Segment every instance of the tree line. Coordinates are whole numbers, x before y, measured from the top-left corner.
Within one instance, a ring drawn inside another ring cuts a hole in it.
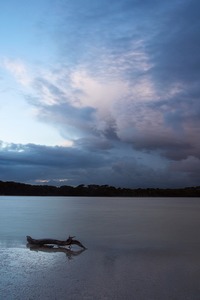
[[[168,188],[164,189],[156,188],[139,188],[133,189],[127,188],[123,188],[106,185],[99,185],[93,184],[87,185],[81,184],[75,187],[66,185],[57,187],[49,185],[32,185],[28,184],[9,181],[6,182],[0,181],[0,195],[15,196],[72,196],[111,197],[200,197],[200,186],[180,188],[174,188],[172,189]]]

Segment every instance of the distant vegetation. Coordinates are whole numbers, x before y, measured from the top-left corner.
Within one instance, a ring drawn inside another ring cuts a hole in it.
[[[134,189],[122,188],[117,188],[112,186],[106,185],[95,185],[93,184],[89,185],[85,185],[81,184],[76,187],[68,186],[62,186],[58,187],[46,185],[32,185],[20,183],[12,182],[6,182],[0,181],[0,195],[21,196],[89,196],[93,197],[97,196],[104,197],[141,197],[200,197],[200,186],[192,187],[188,187],[180,189],[170,189],[148,188],[145,189],[141,188]]]

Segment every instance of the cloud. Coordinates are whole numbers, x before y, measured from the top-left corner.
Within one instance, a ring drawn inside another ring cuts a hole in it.
[[[79,173],[83,173],[86,168],[88,170],[105,166],[106,162],[106,158],[97,154],[88,153],[87,151],[83,151],[77,148],[65,147],[60,147],[58,146],[54,147],[40,146],[32,144],[23,145],[19,144],[9,144],[1,143],[0,152],[0,168],[4,175],[5,180],[21,180],[24,182],[31,182],[33,183],[43,179],[48,180],[49,182],[60,179],[60,183],[67,178],[70,182],[78,184],[79,177],[76,182],[72,177],[77,177]]]
[[[171,162],[170,168],[172,172],[177,173],[184,174],[188,177],[190,178],[191,182],[199,182],[200,178],[200,158],[192,157],[194,156],[190,156],[180,161]]]
[[[165,85],[172,84],[174,81],[179,82],[184,82],[184,84],[190,84],[195,81],[199,81],[200,51],[200,40],[199,33],[200,21],[198,15],[200,5],[199,1],[193,0],[189,1],[178,1],[172,6],[170,10],[166,10],[165,14],[163,15],[164,21],[160,23],[159,30],[157,33],[156,38],[151,41],[151,47],[149,47],[148,51],[153,60],[154,66],[153,72],[156,77],[156,81],[163,87]]]
[[[24,86],[29,86],[31,81],[31,78],[30,78],[27,70],[25,65],[22,60],[16,59],[18,60],[14,59],[4,58],[4,59],[1,64],[2,66],[3,67],[8,71],[15,77],[16,81],[23,85]]]
[[[182,174],[182,169],[178,169],[176,165],[168,166],[160,168],[158,164],[158,160],[154,157],[155,167],[154,164],[147,166],[144,159],[138,160],[137,155],[128,148],[118,149],[111,148],[101,149],[106,151],[97,152],[92,149],[83,150],[82,147],[55,147],[39,146],[31,144],[24,145],[18,144],[9,144],[1,143],[0,152],[0,172],[4,175],[2,180],[11,180],[34,184],[73,185],[77,185],[81,183],[86,184],[106,184],[124,187],[174,187],[188,185],[197,184],[199,177],[193,169],[194,176],[189,181],[187,176]],[[195,171],[199,172],[198,167]]]
[[[197,182],[199,169],[194,166],[199,164],[200,154],[200,88],[199,65],[200,61],[199,16],[199,2],[195,0],[187,1],[176,0],[172,2],[150,1],[87,1],[83,5],[78,0],[71,2],[61,2],[53,8],[55,20],[50,30],[51,38],[55,41],[58,58],[57,62],[45,67],[39,66],[30,72],[25,61],[5,59],[4,67],[13,74],[19,83],[30,88],[24,94],[29,104],[34,106],[38,120],[52,125],[57,128],[62,136],[72,141],[71,147],[51,148],[32,145],[8,147],[5,157],[6,161],[20,161],[20,166],[25,166],[29,163],[38,167],[43,163],[43,167],[49,171],[44,175],[53,174],[48,170],[54,170],[54,174],[62,174],[61,178],[77,182],[83,178],[88,182],[93,179],[104,184],[105,180],[116,185],[136,184],[147,185],[176,185],[192,183],[190,176]],[[12,147],[19,147],[21,152],[11,152]],[[35,169],[36,175],[34,180],[42,180]],[[144,163],[137,158],[139,152]],[[154,157],[154,164],[147,161]],[[49,181],[56,177],[51,175]],[[188,170],[191,162],[192,169]]]
[[[57,65],[55,74],[54,70],[38,70],[37,75],[31,79],[31,87],[34,93],[26,98],[36,109],[38,119],[44,122],[50,123],[57,127],[63,137],[75,141],[75,143],[87,148],[97,148],[97,144],[101,150],[102,145],[112,145],[112,141],[118,141],[132,145],[133,149],[140,150],[146,152],[150,151],[158,153],[170,159],[176,160],[186,158],[191,155],[199,157],[199,142],[197,138],[199,131],[199,105],[196,101],[199,93],[198,87],[191,86],[186,92],[184,85],[178,84],[168,87],[168,93],[159,90],[154,82],[149,75],[149,70],[140,76],[133,81],[124,77],[124,71],[119,70],[115,74],[114,78],[109,74],[105,76],[107,64],[101,66],[102,73],[91,74],[90,69],[81,65],[71,69]],[[98,138],[99,142],[95,142]]]

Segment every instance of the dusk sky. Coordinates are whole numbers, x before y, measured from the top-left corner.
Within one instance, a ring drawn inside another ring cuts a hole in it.
[[[149,187],[170,188],[200,185],[200,4],[199,0],[46,0],[10,0],[0,2],[0,180],[53,185],[106,184],[118,187],[145,188]]]

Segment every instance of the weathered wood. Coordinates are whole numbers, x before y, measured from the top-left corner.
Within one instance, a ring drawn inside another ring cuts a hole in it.
[[[68,239],[64,241],[53,239],[34,239],[29,236],[27,236],[27,242],[31,245],[36,245],[40,246],[47,245],[51,245],[66,246],[77,245],[84,249],[86,249],[86,247],[79,241],[74,239],[74,237],[69,236],[69,238]]]

